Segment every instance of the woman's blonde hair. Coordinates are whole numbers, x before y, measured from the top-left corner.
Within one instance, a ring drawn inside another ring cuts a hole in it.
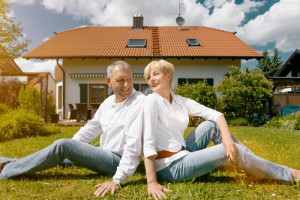
[[[170,63],[164,60],[157,60],[153,61],[147,65],[144,71],[144,76],[147,83],[150,76],[151,70],[156,69],[157,69],[161,71],[166,75],[169,73],[171,77],[169,85],[170,83],[170,87],[171,85],[174,73],[174,68],[173,64]]]

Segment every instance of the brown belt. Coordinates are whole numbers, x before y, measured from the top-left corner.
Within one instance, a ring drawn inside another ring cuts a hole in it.
[[[163,150],[162,151],[158,151],[157,154],[158,154],[156,158],[154,159],[161,159],[170,157],[176,154],[181,151],[182,151],[182,149],[176,152],[171,152]]]

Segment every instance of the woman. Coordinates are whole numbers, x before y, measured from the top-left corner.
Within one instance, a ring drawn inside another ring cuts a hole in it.
[[[144,74],[146,80],[154,93],[149,95],[146,99],[144,110],[144,159],[146,171],[148,187],[148,195],[152,196],[156,199],[166,197],[164,193],[170,191],[162,186],[157,182],[157,178],[170,181],[182,181],[189,180],[203,175],[222,165],[234,164],[240,169],[252,175],[260,178],[287,181],[300,178],[300,171],[276,164],[256,156],[246,147],[230,134],[227,123],[222,113],[206,107],[190,99],[178,95],[174,95],[171,91],[171,84],[174,72],[174,68],[172,64],[163,60],[150,62],[145,69]],[[195,116],[199,116],[207,120],[201,124],[184,140],[183,135],[189,121],[189,115]],[[211,141],[215,142],[215,146],[206,148]]]

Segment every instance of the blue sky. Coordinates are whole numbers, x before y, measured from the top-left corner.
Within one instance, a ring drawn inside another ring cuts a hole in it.
[[[26,39],[30,39],[32,42],[29,46],[29,51],[33,49],[55,34],[52,33],[84,26],[131,26],[133,14],[142,14],[144,17],[144,26],[176,26],[175,20],[178,15],[178,0],[87,0],[9,0],[15,2],[11,9],[11,13],[16,19],[16,21],[22,21],[23,32]],[[260,53],[267,48],[272,56],[274,48],[278,48],[281,57],[285,62],[296,48],[300,48],[300,39],[299,41],[300,29],[298,19],[300,19],[300,0],[179,0],[182,2],[181,11],[181,16],[185,18],[185,25],[206,26],[229,31],[238,31],[236,35]],[[49,71],[53,74],[55,64],[55,60],[32,60],[16,59],[16,61],[23,71]],[[254,67],[258,62],[255,60],[244,60],[241,65],[245,66]]]

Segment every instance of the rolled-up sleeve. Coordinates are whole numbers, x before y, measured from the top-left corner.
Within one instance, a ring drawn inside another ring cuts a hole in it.
[[[197,116],[201,117],[206,120],[210,120],[215,122],[219,116],[222,116],[223,114],[213,109],[207,107],[198,103],[199,102],[194,101],[194,100],[183,97],[182,98],[182,99],[188,110],[188,114],[192,116]]]
[[[159,115],[157,102],[154,95],[148,95],[146,98],[144,106],[144,139],[143,152],[145,157],[149,157],[154,155],[157,156],[157,152],[155,147],[156,141],[157,128],[159,120],[158,115]]]
[[[99,119],[100,121],[100,117],[101,113],[99,108],[95,114],[95,117],[84,126],[74,135],[72,139],[80,141],[87,143],[89,143],[95,139],[98,135],[102,133],[102,129]]]

